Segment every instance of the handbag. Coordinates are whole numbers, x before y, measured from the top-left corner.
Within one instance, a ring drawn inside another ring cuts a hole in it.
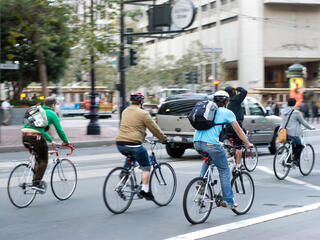
[[[284,128],[281,128],[278,133],[278,142],[282,143],[286,142],[287,138],[287,130],[286,128],[288,124],[289,120],[291,116],[294,111],[294,109],[293,109],[288,118]]]

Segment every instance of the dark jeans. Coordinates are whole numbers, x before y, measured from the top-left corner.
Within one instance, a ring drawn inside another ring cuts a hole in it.
[[[29,143],[33,146],[36,160],[37,162],[37,166],[35,169],[35,173],[33,179],[33,184],[38,185],[39,185],[45,173],[48,162],[48,146],[43,136],[23,136],[23,140],[22,138],[23,144],[27,147],[24,143]]]
[[[301,160],[300,159],[300,156],[302,151],[304,147],[302,143],[301,138],[294,136],[289,136],[288,134],[288,139],[294,140],[293,141],[292,145],[293,147],[294,159],[292,160],[297,161]]]
[[[232,137],[233,139],[234,147],[237,149],[241,149],[243,144],[243,141],[242,141],[234,130],[231,124],[227,124],[226,131],[227,131],[227,135],[228,137]],[[238,120],[237,121],[241,129],[245,132],[245,131],[242,125],[242,121]]]

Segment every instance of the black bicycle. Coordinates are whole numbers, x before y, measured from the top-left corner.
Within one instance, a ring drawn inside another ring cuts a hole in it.
[[[213,208],[216,208],[221,206],[222,199],[221,190],[219,192],[215,190],[215,188],[218,182],[213,173],[215,165],[211,164],[208,168],[204,176],[205,177],[196,177],[190,181],[185,190],[183,198],[183,206],[184,214],[188,221],[193,224],[197,224],[205,222],[209,216]],[[235,202],[240,206],[231,210],[238,215],[246,214],[250,209],[254,201],[255,189],[254,182],[250,174],[246,171],[240,168],[235,168],[235,162],[233,163],[232,178],[231,183]],[[207,164],[209,163],[209,157],[208,153],[203,152],[202,155]],[[232,146],[224,144],[225,148],[232,148]]]
[[[139,200],[143,198],[139,193],[141,189],[141,186],[136,176],[135,169],[139,165],[134,164],[135,162],[131,153],[129,151],[126,155],[126,160],[130,165],[129,169],[122,167],[117,167],[110,171],[105,180],[103,187],[103,197],[105,205],[112,213],[119,214],[125,212],[129,207],[134,199],[135,194]],[[150,158],[153,168],[150,176],[150,180],[149,184],[150,190],[154,197],[154,203],[160,206],[166,206],[171,202],[176,192],[177,182],[175,171],[169,163],[157,161],[154,149],[157,143],[156,141],[145,140],[151,145],[151,151]]]

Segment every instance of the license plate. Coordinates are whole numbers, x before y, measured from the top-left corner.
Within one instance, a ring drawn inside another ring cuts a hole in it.
[[[182,142],[182,137],[178,136],[174,136],[176,137],[173,137],[173,141],[176,142]]]

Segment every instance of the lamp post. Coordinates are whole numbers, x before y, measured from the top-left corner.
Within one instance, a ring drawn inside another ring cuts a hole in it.
[[[89,115],[90,121],[87,127],[87,135],[100,135],[100,127],[98,123],[98,107],[99,105],[98,94],[95,90],[95,67],[94,52],[93,48],[91,48],[90,53],[91,54],[90,59],[90,68],[91,82],[91,86],[90,99],[91,97],[90,106],[90,113]],[[94,31],[93,6],[94,8],[93,0],[91,0],[91,6],[90,13],[91,11],[90,17],[92,34]]]

